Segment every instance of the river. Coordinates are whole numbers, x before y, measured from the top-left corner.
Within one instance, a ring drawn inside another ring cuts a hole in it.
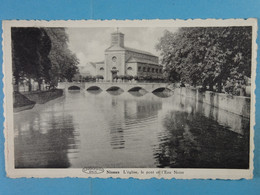
[[[64,96],[41,105],[36,105],[33,109],[20,112],[14,114],[15,150],[15,168],[78,168],[89,167],[122,168],[172,167],[177,168],[233,168],[246,169],[249,165],[249,120],[217,108],[198,102],[194,99],[174,94],[169,97],[164,97],[159,94],[115,91],[111,92],[103,91],[66,91]]]

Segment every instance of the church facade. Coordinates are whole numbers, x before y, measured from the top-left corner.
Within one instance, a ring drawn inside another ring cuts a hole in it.
[[[146,77],[144,76],[149,76],[153,78],[157,78],[162,76],[162,67],[159,63],[159,58],[156,56],[148,52],[130,48],[124,45],[124,34],[120,32],[115,32],[111,34],[111,43],[110,47],[105,50],[105,61],[96,63],[96,75],[102,75],[106,81],[112,81],[115,76],[122,75],[141,76]]]

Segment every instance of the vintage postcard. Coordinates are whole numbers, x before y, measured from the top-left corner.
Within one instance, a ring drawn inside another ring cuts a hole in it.
[[[37,177],[130,178],[147,179],[151,178],[178,179],[252,179],[253,173],[255,108],[256,46],[257,19],[201,20],[156,20],[58,21],[3,21],[3,51],[5,138],[6,175],[11,178],[24,177]]]

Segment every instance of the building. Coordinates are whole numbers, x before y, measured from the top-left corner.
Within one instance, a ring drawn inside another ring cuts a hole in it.
[[[104,80],[110,81],[117,75],[124,75],[141,76],[146,77],[144,76],[149,76],[153,78],[157,78],[162,76],[162,67],[159,63],[159,58],[156,56],[148,52],[130,48],[124,46],[124,34],[120,32],[115,32],[111,34],[111,43],[110,47],[105,50],[105,61],[96,63],[96,74],[104,76]]]
[[[92,62],[88,62],[84,65],[80,65],[78,66],[79,74],[84,77],[89,76],[95,76],[96,74],[96,64]]]
[[[78,70],[76,74],[74,76],[72,80],[77,82],[79,81],[86,80],[84,79],[88,76],[96,76],[96,63],[90,62],[88,62],[84,65],[78,65]]]

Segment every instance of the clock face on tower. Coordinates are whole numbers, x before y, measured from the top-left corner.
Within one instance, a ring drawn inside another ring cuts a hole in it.
[[[112,59],[113,62],[116,62],[117,59],[116,56],[113,56]]]

